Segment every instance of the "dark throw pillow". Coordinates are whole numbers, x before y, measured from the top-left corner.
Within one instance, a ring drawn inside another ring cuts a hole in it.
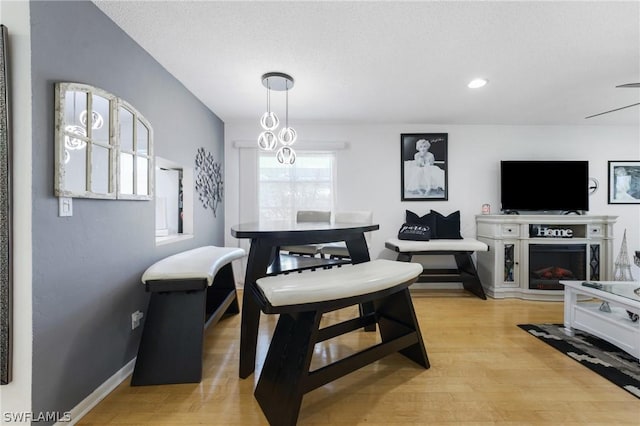
[[[436,215],[433,214],[433,212],[428,213],[421,217],[416,214],[412,211],[406,210],[406,214],[405,223],[408,224],[424,225],[430,229],[431,239],[437,234],[436,223]]]
[[[430,240],[431,232],[430,228],[426,225],[416,224],[404,223],[401,227],[398,233],[398,239],[403,240],[428,241]]]
[[[433,214],[435,219],[435,235],[432,230],[431,237],[433,239],[462,239],[460,232],[460,211],[453,212],[449,216],[445,216],[436,211],[431,210],[431,214]]]

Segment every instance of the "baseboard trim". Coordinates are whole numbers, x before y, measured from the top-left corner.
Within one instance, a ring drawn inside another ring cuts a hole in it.
[[[79,421],[94,407],[118,386],[132,374],[135,364],[136,358],[134,358],[113,375],[109,378],[70,411],[71,422],[58,422],[53,425],[55,426],[70,426],[74,425]]]

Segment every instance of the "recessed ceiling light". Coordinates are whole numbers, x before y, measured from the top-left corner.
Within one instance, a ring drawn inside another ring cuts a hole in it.
[[[468,85],[469,88],[479,88],[484,86],[487,84],[488,80],[480,78],[479,78],[471,81]]]

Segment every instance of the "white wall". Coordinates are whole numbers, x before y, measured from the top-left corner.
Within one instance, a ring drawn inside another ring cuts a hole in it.
[[[380,230],[373,232],[371,258],[394,258],[394,253],[384,248],[384,240],[396,235],[404,219],[406,208],[421,215],[433,209],[445,214],[460,210],[462,235],[475,237],[475,215],[481,214],[481,204],[490,203],[493,213],[499,212],[499,160],[530,159],[553,160],[565,159],[590,161],[590,176],[600,181],[600,189],[590,197],[590,214],[606,214],[619,216],[615,226],[614,259],[620,248],[623,231],[627,229],[628,251],[640,250],[640,205],[607,205],[607,160],[640,160],[640,129],[636,127],[554,126],[508,126],[387,124],[383,125],[340,125],[305,123],[292,123],[300,135],[295,147],[301,150],[305,143],[324,142],[348,142],[348,149],[338,151],[338,210],[373,210],[374,221],[380,224]],[[400,133],[448,133],[448,201],[401,201],[400,185]],[[239,150],[233,146],[235,141],[254,141],[259,133],[257,118],[255,123],[225,123],[225,221],[227,228],[240,221],[239,194],[252,189],[240,187]],[[238,246],[239,242],[226,229],[225,245]],[[639,279],[640,269],[633,267],[634,276]]]
[[[11,99],[10,100],[13,141],[13,269],[14,273],[13,294],[13,377],[12,383],[0,387],[0,424],[8,424],[4,415],[10,413],[17,414],[31,412],[32,403],[31,398],[32,328],[32,266],[31,243],[31,110],[31,84],[29,2],[10,2],[2,1],[0,5],[0,22],[7,27],[9,35],[9,63]],[[20,423],[15,421],[10,424]]]

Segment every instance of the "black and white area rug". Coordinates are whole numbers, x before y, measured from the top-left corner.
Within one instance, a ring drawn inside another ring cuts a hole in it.
[[[640,399],[640,363],[638,359],[605,341],[582,331],[575,330],[574,336],[567,336],[564,332],[564,326],[560,324],[523,324],[519,327],[563,353]]]

